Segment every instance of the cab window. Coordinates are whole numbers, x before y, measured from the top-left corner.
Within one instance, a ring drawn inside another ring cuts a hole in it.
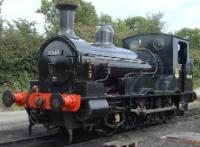
[[[178,44],[178,63],[182,65],[186,64],[187,60],[187,44],[184,42],[179,41]]]

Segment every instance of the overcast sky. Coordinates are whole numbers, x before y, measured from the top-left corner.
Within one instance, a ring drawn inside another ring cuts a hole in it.
[[[111,16],[115,19],[120,18],[122,19],[127,18],[130,16],[145,16],[148,12],[153,13],[158,13],[159,11],[164,13],[163,21],[166,22],[164,28],[164,32],[170,32],[168,31],[174,32],[174,31],[184,27],[196,28],[200,28],[200,0],[86,0],[84,1],[91,2],[95,7],[98,15],[100,15],[102,12]],[[25,18],[31,21],[35,21],[38,23],[37,27],[39,32],[43,32],[44,21],[44,17],[41,15],[34,12],[39,8],[41,4],[41,0],[5,0],[2,7],[2,17],[5,19],[11,20],[19,18]]]

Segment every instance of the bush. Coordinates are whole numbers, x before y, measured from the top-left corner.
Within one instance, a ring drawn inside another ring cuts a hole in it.
[[[37,53],[39,48],[43,41],[43,38],[37,34],[35,27],[35,23],[26,21],[27,20],[17,20],[19,21],[14,21],[14,23],[13,24],[7,23],[7,28],[4,28],[2,32],[1,31],[0,48],[0,93],[2,96],[2,91],[5,90],[4,82],[8,84],[7,88],[14,91],[28,90],[29,81],[37,78]],[[0,107],[2,103],[0,101]]]
[[[193,84],[194,88],[200,87],[200,50],[195,50],[191,49],[190,52],[190,57],[194,60],[193,65],[194,63],[193,68]]]

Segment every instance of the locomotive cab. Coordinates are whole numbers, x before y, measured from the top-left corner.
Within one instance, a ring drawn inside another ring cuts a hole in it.
[[[171,35],[158,33],[147,33],[149,34],[144,34],[127,37],[128,38],[123,39],[123,47],[132,50],[136,50],[139,48],[145,48],[149,50],[158,56],[160,64],[160,68],[162,69],[160,76],[160,77],[155,85],[154,90],[161,91],[159,90],[166,91],[183,92],[188,91],[192,91],[192,61],[189,57],[189,44],[188,40]],[[140,57],[143,58],[145,57]]]

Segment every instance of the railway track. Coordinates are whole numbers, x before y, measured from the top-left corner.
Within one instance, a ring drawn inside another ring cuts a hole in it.
[[[111,147],[109,146],[115,147],[120,146],[118,147],[125,146],[137,146],[138,142],[139,141],[135,140],[125,137],[124,138],[122,137],[124,133],[114,135],[110,137],[104,137],[96,136],[93,134],[80,134],[82,133],[77,134],[79,139],[75,139],[75,142],[72,144],[70,146],[66,138],[69,137],[65,134],[67,133],[55,131],[47,134],[44,134],[37,136],[21,138],[20,139],[8,141],[9,142],[0,143],[0,147],[65,147],[76,147],[80,146],[85,147],[94,147],[92,146],[98,147],[102,146]],[[197,116],[200,115],[200,108],[193,108],[195,109],[191,109],[181,118],[186,119],[190,119],[189,117]],[[139,129],[134,130],[137,131],[139,131]],[[126,135],[129,132],[125,132]],[[118,140],[120,137],[120,141]],[[129,131],[132,132],[134,131]]]
[[[0,147],[62,147],[67,144],[65,137],[67,137],[63,134],[59,133],[51,133],[49,134],[45,134],[37,136],[21,138],[16,140],[13,140],[8,142],[0,143]]]
[[[200,108],[194,108],[192,109],[191,109],[187,112],[185,112],[184,117],[192,117],[198,115],[200,115]]]

